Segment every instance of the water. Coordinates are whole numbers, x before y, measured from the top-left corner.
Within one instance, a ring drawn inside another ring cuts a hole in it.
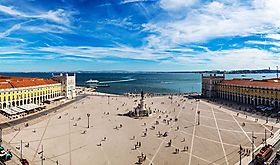
[[[142,90],[146,92],[161,93],[171,93],[186,92],[190,92],[198,90],[201,88],[200,79],[200,74],[185,74],[181,73],[177,74],[169,73],[114,73],[116,74],[110,73],[95,73],[93,74],[77,74],[77,84],[83,85],[86,80],[91,79],[95,79],[105,84],[109,84],[111,86],[108,88],[98,88],[98,91],[102,92],[115,93],[119,94],[123,93],[132,92],[138,92]]]
[[[96,90],[99,92],[104,92],[108,93],[121,94],[131,92],[138,92],[142,90],[146,92],[161,93],[174,93],[185,92],[183,93],[192,92],[201,92],[201,74],[191,73],[77,73],[77,85],[86,85],[85,81],[92,79],[100,81],[100,83],[105,84],[109,84],[111,87],[101,87]],[[228,74],[225,79],[240,78],[250,78],[259,79],[276,77],[276,74],[245,74],[245,77],[240,74]],[[1,73],[1,75],[19,76],[28,77],[33,77],[50,78],[52,75],[52,73]]]

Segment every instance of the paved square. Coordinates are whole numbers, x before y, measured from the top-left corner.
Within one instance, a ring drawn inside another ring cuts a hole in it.
[[[203,101],[189,100],[180,96],[173,96],[172,104],[168,96],[146,97],[146,105],[156,112],[152,117],[140,119],[134,119],[117,115],[132,109],[137,103],[138,98],[120,96],[116,97],[93,96],[89,96],[84,99],[69,105],[50,115],[45,119],[35,124],[4,135],[4,141],[19,152],[18,148],[22,139],[23,143],[23,155],[33,164],[40,164],[41,161],[39,153],[43,147],[45,160],[43,164],[55,164],[58,160],[58,164],[69,165],[94,164],[135,164],[142,152],[146,155],[146,159],[143,164],[163,165],[182,164],[190,165],[197,164],[234,164],[238,162],[239,158],[238,150],[240,144],[245,148],[251,149],[251,142],[252,130],[257,138],[255,142],[256,147],[260,145],[264,136],[264,130],[267,129],[267,138],[273,132],[277,131],[280,125],[273,123],[266,124],[262,119],[256,122],[251,118],[241,115],[237,116],[236,113]],[[90,113],[90,128],[87,128],[87,113]],[[167,132],[168,137],[159,137],[158,132],[162,133]],[[197,112],[200,111],[200,125],[197,125],[198,117]],[[134,149],[136,143],[141,141],[141,147]],[[175,149],[179,149],[179,153],[175,154]],[[172,141],[171,146],[167,146],[170,140]],[[272,131],[270,124],[275,127]],[[7,164],[12,164],[15,162],[11,161]],[[176,116],[179,121],[174,121]],[[160,124],[155,124],[157,120]],[[29,147],[24,146],[29,143]]]

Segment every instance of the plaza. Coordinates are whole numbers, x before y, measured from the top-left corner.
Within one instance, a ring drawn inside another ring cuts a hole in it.
[[[31,164],[41,164],[41,157],[40,153],[43,145],[44,164],[113,164],[137,164],[142,153],[146,156],[142,164],[184,164],[188,165],[193,164],[236,164],[239,160],[239,146],[251,150],[252,146],[251,141],[252,131],[257,138],[255,140],[255,148],[261,145],[266,130],[267,134],[267,138],[278,130],[279,124],[264,121],[260,119],[257,121],[252,117],[237,113],[201,100],[188,99],[182,96],[173,96],[172,101],[168,95],[151,97],[146,96],[145,100],[147,105],[153,112],[152,116],[138,119],[118,115],[130,111],[137,103],[141,97],[111,96],[102,95],[104,96],[90,96],[66,106],[55,112],[47,115],[41,120],[25,128],[23,124],[15,126],[14,128],[21,127],[15,131],[4,130],[3,140],[9,146],[11,146],[13,151],[19,153],[20,149],[20,141],[23,140],[23,157],[27,159]],[[7,164],[16,164],[16,160],[12,160]],[[134,147],[140,142],[141,146]],[[168,136],[160,136],[165,133]],[[86,114],[90,114],[89,119]],[[177,148],[180,152],[175,152]]]

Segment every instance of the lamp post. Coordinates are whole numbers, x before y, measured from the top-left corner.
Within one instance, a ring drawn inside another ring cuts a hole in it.
[[[264,141],[265,147],[267,144],[267,139],[266,132],[266,128],[265,130],[265,134]]]
[[[43,165],[43,161],[45,160],[44,155],[43,148],[43,144],[42,146],[42,151],[41,155],[42,153],[41,157],[42,155],[41,160],[41,165]]]
[[[20,160],[22,160],[22,151],[23,153],[22,149],[23,151],[22,146],[22,141],[21,139],[20,146]]]
[[[2,128],[0,128],[0,145],[2,145]]]
[[[109,99],[110,101],[110,96],[108,96],[108,104],[110,104]]]
[[[198,125],[200,125],[200,111],[197,112],[198,118]]]
[[[252,162],[254,159],[254,139],[258,138],[254,136],[254,132],[252,132]]]
[[[37,154],[41,154],[41,158],[40,156],[41,160],[41,165],[43,165],[43,161],[45,160],[44,156],[43,145],[42,146],[42,150]]]
[[[240,148],[239,153],[240,157],[238,158],[240,158],[239,163],[239,165],[241,165],[242,155],[242,146],[240,144]]]
[[[88,121],[88,129],[89,127],[89,119],[90,115],[91,114],[87,113]]]

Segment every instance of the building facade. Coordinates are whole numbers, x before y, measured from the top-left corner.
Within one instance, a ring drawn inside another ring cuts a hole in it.
[[[221,76],[214,76],[202,76],[202,84],[204,84],[202,88],[202,96],[209,98],[219,98],[228,100],[241,103],[248,104],[255,106],[261,105],[268,106],[276,108],[280,108],[280,78],[265,79],[261,80],[247,79],[240,79],[224,80],[226,79],[221,80]]]
[[[61,83],[62,87],[62,94],[68,99],[72,99],[76,97],[76,76],[75,74],[69,75],[71,74],[64,74],[60,73],[62,74],[54,76],[51,78],[56,81]]]
[[[45,101],[49,99],[52,99],[61,96],[61,84],[58,82],[49,79],[35,78],[14,77],[6,76],[0,76],[0,109],[4,109],[9,108],[16,107],[29,104],[37,104],[39,105]]]
[[[218,76],[215,74],[209,74],[211,75],[207,76],[202,75],[202,95],[205,97],[209,98],[216,97],[217,91],[217,84],[221,83],[225,78],[225,75],[219,76]]]

